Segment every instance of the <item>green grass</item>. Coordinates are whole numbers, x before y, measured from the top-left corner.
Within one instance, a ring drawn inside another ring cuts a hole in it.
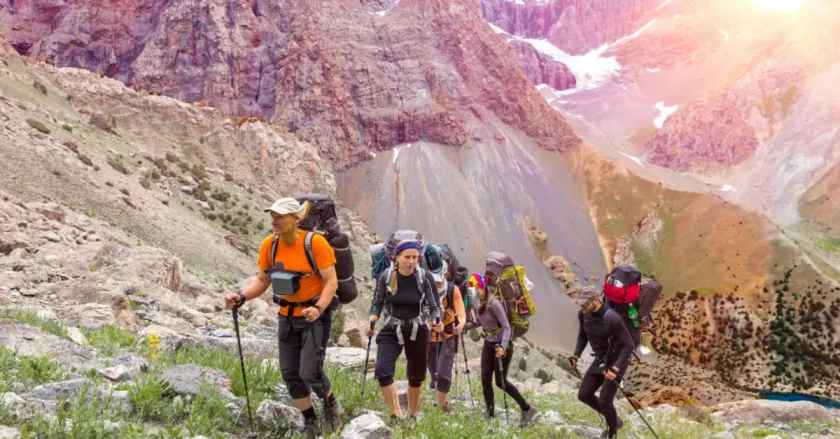
[[[231,381],[231,391],[238,396],[244,396],[245,394],[240,367],[239,359],[236,353],[214,349],[198,348],[191,347],[178,350],[173,356],[165,360],[172,364],[195,364],[220,370],[226,373]],[[282,380],[280,370],[272,362],[246,357],[245,363],[248,374],[248,382],[251,400],[254,407],[258,406],[261,401],[273,398],[276,392],[276,384]]]
[[[25,389],[30,389],[38,385],[50,382],[63,380],[66,376],[61,365],[53,361],[48,356],[20,356],[7,349],[0,347],[0,393],[11,390],[13,384],[23,385]]]
[[[817,240],[817,246],[823,250],[833,253],[840,253],[840,239],[825,238]]]
[[[126,414],[116,411],[109,402],[84,394],[63,405],[55,419],[39,416],[21,425],[22,437],[43,439],[180,438],[201,435],[216,439],[229,434],[237,437],[246,431],[245,413],[237,420],[227,406],[227,401],[212,387],[205,385],[196,397],[176,397],[158,377],[170,365],[192,363],[223,370],[231,380],[234,394],[244,396],[236,351],[199,348],[186,348],[153,361],[152,370],[134,382],[122,384],[118,388],[128,390],[134,412]],[[434,406],[434,396],[424,384],[422,418],[416,424],[400,421],[392,425],[394,438],[450,439],[454,437],[535,438],[579,438],[570,428],[538,424],[524,430],[504,424],[503,397],[495,388],[497,420],[491,423],[484,420],[480,384],[473,373],[472,390],[477,403],[475,409],[461,401],[453,402],[453,412],[443,413]],[[387,414],[376,379],[368,376],[364,399],[360,391],[361,378],[359,369],[340,369],[328,363],[326,372],[332,382],[333,390],[345,408],[344,424],[368,409]],[[601,428],[603,422],[596,413],[578,401],[573,391],[554,395],[525,394],[526,399],[542,412],[554,411],[568,424]],[[646,412],[646,416],[661,438],[694,439],[706,438],[724,428],[719,424],[702,424],[688,420],[680,414]],[[266,398],[273,398],[276,386],[281,382],[280,373],[272,362],[246,359],[253,410]],[[18,357],[8,350],[0,349],[0,386],[21,374],[30,380],[47,379],[50,370],[57,370],[57,366],[47,366],[44,359],[33,360]],[[634,421],[637,416],[620,397],[617,401],[620,414],[627,424],[618,437],[624,439],[653,437],[643,424]],[[95,342],[107,346],[118,346],[116,339],[127,345],[134,338],[120,330],[104,328],[97,333],[104,341]],[[838,423],[801,422],[788,425],[798,432],[816,433],[828,430],[838,432]],[[767,426],[747,425],[734,432],[738,438],[763,437],[771,433],[789,437]],[[468,394],[466,377],[461,372],[450,394],[453,399]],[[15,425],[17,421],[0,406],[0,423]],[[520,414],[513,401],[508,398],[512,425],[518,420]],[[405,361],[399,361],[397,379],[405,379]],[[106,420],[121,422],[119,428],[106,429]],[[261,431],[261,438],[273,437],[271,432]],[[326,437],[338,438],[338,433]]]
[[[122,328],[112,325],[106,325],[96,329],[83,329],[83,332],[90,345],[98,351],[101,355],[112,356],[124,350],[132,348],[135,344],[137,340],[136,336],[131,332]]]
[[[57,322],[40,318],[35,312],[23,310],[8,309],[0,310],[0,319],[9,319],[38,328],[45,332],[61,337],[67,338],[68,334],[66,328],[61,324]]]

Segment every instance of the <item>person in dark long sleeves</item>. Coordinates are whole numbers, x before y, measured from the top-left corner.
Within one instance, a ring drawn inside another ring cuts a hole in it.
[[[585,287],[569,294],[581,309],[578,315],[580,326],[574,355],[568,360],[575,369],[578,359],[587,345],[590,344],[595,358],[583,377],[578,395],[579,400],[591,407],[605,417],[608,427],[601,437],[608,438],[615,438],[623,423],[618,417],[614,404],[614,399],[623,376],[628,366],[635,345],[620,315],[616,312],[606,307],[601,300],[599,292],[592,288]],[[600,387],[600,393],[596,398],[595,394]]]
[[[396,245],[394,266],[382,273],[377,282],[370,310],[370,322],[378,322],[381,314],[383,321],[382,328],[377,337],[377,350],[375,376],[379,383],[383,399],[394,419],[402,418],[394,377],[398,357],[405,350],[409,385],[408,394],[409,417],[416,420],[420,410],[422,384],[427,373],[426,364],[431,326],[431,330],[438,332],[443,331],[439,301],[431,274],[418,266],[422,245],[420,241],[406,240]],[[374,332],[371,326],[367,334],[370,338]]]
[[[480,306],[478,312],[478,321],[483,331],[484,337],[484,342],[481,355],[481,381],[486,410],[486,417],[491,418],[495,417],[495,404],[492,383],[494,374],[496,385],[513,398],[520,408],[521,412],[520,427],[526,427],[534,420],[537,414],[537,409],[529,404],[507,377],[513,354],[513,344],[511,340],[512,330],[503,305],[500,301],[488,294],[486,289],[479,289]],[[502,359],[502,369],[497,368],[498,359]]]

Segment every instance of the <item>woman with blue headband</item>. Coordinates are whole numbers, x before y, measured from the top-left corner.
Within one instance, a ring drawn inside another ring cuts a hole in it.
[[[371,328],[368,333],[369,337],[373,335],[373,327],[377,321],[382,320],[382,327],[376,339],[377,349],[375,376],[379,383],[385,404],[389,407],[392,419],[402,418],[394,377],[397,360],[404,348],[407,361],[409,415],[413,420],[419,416],[422,385],[426,374],[426,362],[430,333],[429,322],[434,322],[433,330],[441,332],[440,311],[434,281],[430,273],[419,266],[419,260],[422,249],[422,242],[414,240],[406,240],[396,244],[394,261],[391,267],[383,272],[377,282],[370,311]]]

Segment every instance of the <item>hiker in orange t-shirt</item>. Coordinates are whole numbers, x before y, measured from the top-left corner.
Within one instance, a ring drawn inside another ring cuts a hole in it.
[[[326,347],[331,328],[331,311],[338,282],[335,267],[336,258],[333,250],[322,235],[301,230],[298,225],[305,210],[295,198],[281,198],[265,211],[271,213],[273,234],[264,239],[260,247],[258,262],[260,271],[241,292],[226,295],[227,308],[239,307],[246,301],[260,296],[268,287],[272,286],[274,302],[279,305],[278,315],[279,360],[284,381],[296,406],[304,415],[306,436],[313,438],[321,434],[310,395],[313,390],[324,402],[324,414],[327,426],[332,430],[338,426],[341,407],[331,391],[331,384],[323,369]]]

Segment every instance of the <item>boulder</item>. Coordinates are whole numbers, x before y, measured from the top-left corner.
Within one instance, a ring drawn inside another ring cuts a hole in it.
[[[366,350],[361,348],[347,347],[328,347],[326,353],[327,362],[341,368],[361,368],[364,363],[366,352]],[[372,353],[371,358],[375,358],[375,354]]]
[[[82,346],[88,346],[89,344],[87,339],[80,329],[76,327],[71,326],[66,328],[68,337],[70,340]]]
[[[230,392],[230,383],[228,378],[225,373],[215,369],[200,366],[193,364],[185,364],[172,367],[166,370],[162,375],[162,380],[169,385],[170,389],[177,394],[194,396],[199,394],[203,385],[205,384],[209,385],[220,393],[226,399],[233,400],[237,398]]]
[[[304,419],[300,411],[293,407],[278,401],[270,400],[264,400],[257,409],[256,415],[258,423],[265,429],[270,430],[273,434],[282,435],[292,432],[299,432],[303,430],[304,426]]]
[[[833,413],[824,407],[809,401],[784,401],[762,400],[749,400],[731,403],[719,404],[711,415],[723,421],[736,421],[744,423],[760,423],[768,421],[783,423],[787,423],[795,421],[831,421],[835,419]]]
[[[367,413],[352,420],[343,430],[341,434],[341,439],[390,439],[392,436],[392,431],[379,416],[373,413]]]
[[[94,384],[89,380],[85,378],[80,378],[63,381],[48,383],[37,386],[23,397],[27,399],[34,399],[52,401],[73,399],[83,392],[87,388],[93,388]]]
[[[15,351],[18,355],[27,356],[47,356],[54,361],[65,366],[71,370],[82,373],[102,367],[101,361],[97,358],[95,350],[81,346],[65,338],[44,332],[39,329],[30,326],[8,322],[0,322],[0,347]]]
[[[4,426],[0,425],[0,439],[16,439],[20,438],[20,433],[18,429],[11,427]]]

